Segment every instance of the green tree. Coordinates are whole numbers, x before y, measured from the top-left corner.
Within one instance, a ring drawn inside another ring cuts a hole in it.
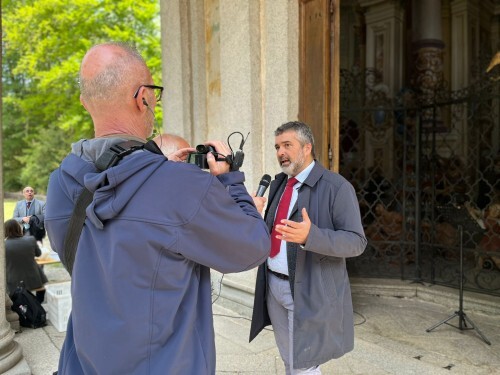
[[[85,52],[94,44],[109,41],[121,41],[135,45],[145,58],[156,82],[161,82],[161,62],[159,0],[71,0],[3,0],[3,78],[4,184],[4,190],[18,190],[27,183],[35,187],[40,193],[45,191],[50,173],[69,151],[71,143],[79,139],[93,137],[93,131],[91,119],[79,102],[78,77],[79,64]],[[161,112],[156,117],[161,124]]]

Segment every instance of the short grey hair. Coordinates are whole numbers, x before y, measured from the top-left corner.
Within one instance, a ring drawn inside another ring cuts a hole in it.
[[[79,74],[79,84],[81,96],[88,100],[100,100],[113,98],[114,96],[119,95],[119,91],[130,81],[132,77],[137,78],[138,82],[145,79],[143,71],[148,71],[145,61],[135,47],[129,44],[121,42],[109,42],[93,46],[89,51],[97,47],[104,46],[115,46],[125,51],[125,54],[117,55],[113,63],[106,66],[92,78],[87,78],[83,77],[81,67]],[[137,66],[143,66],[144,69],[137,70]]]
[[[298,121],[292,121],[283,124],[276,129],[274,133],[275,136],[278,136],[285,132],[290,131],[294,131],[296,134],[301,146],[303,146],[309,142],[312,146],[311,153],[314,159],[315,157],[315,146],[314,137],[311,128],[306,124],[302,122]]]

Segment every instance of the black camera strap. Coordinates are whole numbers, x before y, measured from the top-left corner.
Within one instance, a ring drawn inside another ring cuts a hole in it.
[[[64,242],[64,265],[71,276],[76,255],[77,247],[86,218],[86,209],[93,199],[93,194],[85,187],[77,200],[70,219]],[[154,141],[149,141],[145,144],[138,141],[130,140],[112,146],[99,157],[95,163],[96,167],[99,171],[103,171],[118,164],[123,157],[137,150],[144,149],[157,154],[163,154]]]

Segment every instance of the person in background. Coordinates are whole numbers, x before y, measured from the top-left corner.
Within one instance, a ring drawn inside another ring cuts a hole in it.
[[[23,226],[23,233],[25,234],[29,231],[30,227],[30,220],[32,215],[36,215],[42,222],[44,218],[46,202],[41,200],[35,199],[35,192],[33,188],[28,186],[23,189],[23,194],[25,199],[17,202],[13,213],[13,219]]]
[[[275,132],[275,146],[277,158],[282,170],[271,183],[265,219],[271,234],[271,253],[266,262],[259,267],[256,283],[254,304],[250,335],[251,342],[266,325],[272,325],[277,345],[285,366],[287,374],[321,374],[319,365],[333,358],[338,358],[353,349],[354,334],[353,311],[349,280],[346,268],[346,258],[361,255],[367,244],[361,221],[359,205],[354,188],[343,176],[325,169],[315,158],[314,139],[310,127],[302,122],[289,122],[278,127]]]
[[[189,143],[183,138],[177,135],[164,133],[155,137],[153,140],[158,146],[162,152],[169,160],[176,161],[186,161],[187,157],[190,152],[194,152],[197,150],[191,147]]]
[[[43,304],[45,293],[44,284],[49,281],[41,268],[36,262],[35,257],[41,256],[41,251],[34,237],[28,235],[23,237],[22,226],[14,219],[10,219],[4,223],[6,267],[6,272],[7,288],[9,295],[12,295],[22,280],[27,290],[34,291],[38,300]]]
[[[150,71],[138,51],[127,44],[111,42],[94,46],[87,51],[80,66],[80,100],[92,119],[96,138],[81,140],[74,144],[71,152],[49,178],[45,224],[52,247],[66,265],[64,242],[76,201],[84,188],[89,190],[94,199],[86,209],[86,219],[80,236],[72,270],[72,307],[58,368],[58,375],[105,374],[145,375],[150,374],[179,374],[214,375],[216,358],[212,308],[210,268],[226,274],[251,269],[264,262],[269,253],[270,239],[266,225],[243,184],[244,173],[231,169],[227,161],[217,161],[212,154],[207,155],[209,173],[192,164],[167,160],[157,146],[137,150],[123,157],[116,165],[100,170],[94,164],[109,149],[132,139],[143,145],[153,132],[155,104],[161,99],[162,87],[155,85]],[[207,141],[219,153],[226,155],[232,150],[223,141]]]

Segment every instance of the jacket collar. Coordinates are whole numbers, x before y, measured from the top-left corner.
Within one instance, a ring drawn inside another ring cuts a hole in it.
[[[308,176],[304,182],[303,185],[309,185],[307,186],[312,187],[316,184],[323,174],[325,170],[325,169],[315,158],[315,164],[312,169]]]

